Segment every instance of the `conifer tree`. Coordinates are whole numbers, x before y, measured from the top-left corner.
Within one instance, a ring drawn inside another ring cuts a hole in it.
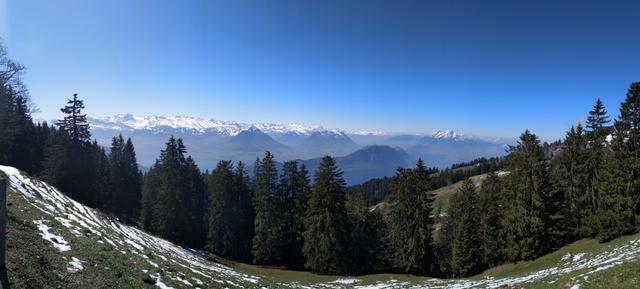
[[[466,179],[456,193],[459,196],[450,205],[450,207],[459,207],[459,211],[462,215],[450,217],[458,219],[458,226],[454,239],[451,262],[452,272],[455,277],[465,277],[478,273],[483,269],[481,249],[481,243],[478,229],[480,225],[479,220],[478,198],[475,192],[475,186],[471,180]]]
[[[140,204],[141,192],[141,174],[138,168],[135,152],[131,139],[126,140],[120,135],[112,139],[112,144],[109,155],[108,178],[108,189],[102,201],[103,207],[113,212],[123,220],[134,220],[137,216]]]
[[[254,195],[253,200],[254,204],[255,216],[254,233],[252,245],[252,251],[254,262],[258,264],[266,264],[273,265],[280,264],[285,257],[286,243],[284,239],[285,225],[283,221],[281,208],[282,200],[277,180],[278,176],[273,155],[268,150],[262,160],[257,164],[254,185]]]
[[[28,92],[23,83],[22,78],[24,71],[24,66],[15,62],[10,59],[4,46],[0,43],[0,163],[7,165],[13,166],[31,173],[35,173],[40,164],[33,158],[37,152],[33,150],[35,146],[34,143],[34,127],[30,113],[29,100]]]
[[[501,215],[504,204],[504,201],[501,197],[502,188],[501,187],[501,181],[496,173],[490,173],[483,182],[479,191],[480,221],[479,223],[482,263],[489,267],[496,266],[501,262],[500,249],[500,236],[501,232],[500,223]]]
[[[389,222],[389,239],[392,252],[391,257],[393,265],[404,272],[416,274],[428,274],[433,264],[432,239],[432,232],[433,220],[431,216],[434,197],[429,191],[429,175],[423,161],[419,160],[414,169],[399,169],[395,177],[394,188],[390,199],[391,207]]]
[[[237,244],[241,253],[238,258],[240,260],[247,261],[251,261],[251,251],[253,235],[255,214],[253,209],[251,197],[252,197],[251,185],[250,180],[245,170],[245,166],[243,162],[238,162],[235,169],[233,177],[234,177],[234,189],[236,192],[238,198],[239,210],[239,218],[235,221],[238,225],[240,233],[240,237]]]
[[[640,196],[640,129],[639,125],[640,121],[640,83],[636,82],[631,84],[626,96],[620,107],[620,116],[615,122],[614,129],[610,145],[611,152],[605,156],[604,163],[605,168],[601,183],[598,207],[598,227],[597,238],[603,242],[631,232],[636,231],[635,226],[638,222],[638,200]]]
[[[589,229],[588,233],[591,237],[596,233],[595,229],[598,222],[598,201],[602,198],[598,195],[602,179],[604,162],[606,151],[607,135],[609,135],[611,129],[607,126],[610,121],[608,114],[601,100],[598,98],[592,110],[589,113],[587,120],[586,131],[585,136],[587,140],[588,152],[586,167],[587,174],[586,183],[587,201],[591,204],[586,208],[590,211],[586,220],[590,224],[581,226],[584,229]]]
[[[507,159],[507,170],[511,173],[506,177],[505,188],[505,196],[509,201],[505,209],[504,217],[500,222],[503,229],[503,254],[507,261],[530,260],[542,254],[547,248],[546,230],[549,217],[545,208],[546,198],[549,193],[548,177],[546,166],[543,160],[543,151],[537,136],[526,130],[520,137],[517,145],[510,148],[510,153]]]
[[[550,176],[553,186],[554,205],[555,216],[551,223],[551,237],[559,246],[577,239],[592,236],[594,229],[591,214],[596,211],[588,193],[588,174],[587,165],[589,154],[584,131],[581,125],[577,125],[569,130],[566,135],[561,152],[552,162]]]
[[[204,230],[204,209],[207,205],[206,199],[206,190],[202,175],[191,157],[185,157],[186,149],[181,139],[171,137],[162,151],[160,157],[145,177],[143,189],[141,217],[141,222],[146,229],[162,237],[182,245],[201,248],[206,236]]]
[[[303,240],[302,239],[303,229],[304,207],[301,207],[302,202],[306,201],[308,186],[308,177],[299,171],[297,161],[288,161],[283,164],[283,169],[279,185],[279,212],[282,217],[281,220],[286,225],[283,229],[284,236],[283,237],[286,248],[284,264],[291,268],[302,268],[304,265],[302,251]]]
[[[82,114],[82,110],[85,108],[83,101],[78,98],[77,93],[73,95],[73,99],[69,99],[66,106],[60,110],[66,115],[63,119],[58,122],[59,129],[65,130],[74,142],[83,143],[90,143],[91,135],[89,129],[89,124],[86,117],[86,114]]]
[[[220,161],[215,170],[212,171],[208,179],[209,203],[207,218],[208,218],[208,230],[206,246],[207,249],[221,256],[237,260],[248,260],[250,255],[253,224],[253,218],[251,208],[248,180],[245,175],[244,169],[244,165],[240,162],[234,171],[230,161]]]
[[[346,205],[349,221],[350,238],[349,257],[351,269],[349,271],[353,273],[362,274],[380,271],[386,267],[385,260],[386,251],[384,240],[386,236],[386,232],[381,213],[377,210],[371,211],[368,205],[368,200],[363,192],[348,194]]]
[[[345,181],[333,158],[329,156],[324,156],[315,174],[315,181],[309,197],[307,210],[304,221],[304,246],[303,251],[305,258],[305,268],[324,274],[338,274],[345,273],[348,269],[346,257],[347,251],[347,243],[348,227],[345,205]]]
[[[241,227],[237,226],[237,220],[241,219],[240,212],[240,196],[237,195],[232,165],[230,161],[220,161],[214,170],[212,171],[208,181],[209,199],[210,205],[208,209],[208,233],[207,237],[206,248],[220,256],[232,259],[237,259],[243,257],[242,247],[238,246],[241,238]]]

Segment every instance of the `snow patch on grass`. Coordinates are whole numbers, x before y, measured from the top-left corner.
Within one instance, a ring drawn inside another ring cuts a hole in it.
[[[37,226],[41,236],[46,240],[53,244],[53,246],[61,252],[69,251],[71,248],[62,236],[56,235],[50,232],[49,233],[50,227],[44,224],[44,220],[37,220],[33,221]]]
[[[70,267],[67,268],[67,272],[68,271],[72,273],[78,272],[83,270],[84,268],[82,264],[82,261],[75,257],[72,257],[72,261],[69,262]]]

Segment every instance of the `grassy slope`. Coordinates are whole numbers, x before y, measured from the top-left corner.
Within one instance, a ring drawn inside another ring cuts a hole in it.
[[[584,288],[640,288],[640,234],[624,237],[605,244],[592,240],[582,240],[534,261],[500,266],[468,280],[441,280],[405,275],[381,274],[351,278],[319,275],[307,272],[291,271],[227,262],[227,266],[204,260],[186,262],[180,248],[172,245],[156,246],[166,242],[132,229],[122,228],[98,213],[93,221],[99,226],[94,228],[87,222],[83,228],[79,222],[70,221],[71,226],[64,226],[62,220],[72,220],[78,209],[67,199],[55,201],[25,197],[24,193],[11,189],[8,196],[8,275],[12,288],[157,288],[155,277],[160,276],[162,282],[169,286],[177,288],[192,288],[184,280],[193,285],[197,284],[194,277],[202,282],[201,288],[256,288],[260,287],[281,288],[285,287],[340,288],[415,288],[434,287],[438,288],[493,287],[499,286],[533,288],[567,288],[577,284]],[[71,250],[63,252],[58,251],[51,241],[44,240],[34,221],[42,220],[51,228],[50,232],[60,236],[69,243]],[[82,260],[84,269],[78,272],[69,272],[71,257]],[[596,268],[607,268],[593,273]],[[137,246],[130,244],[132,240]]]

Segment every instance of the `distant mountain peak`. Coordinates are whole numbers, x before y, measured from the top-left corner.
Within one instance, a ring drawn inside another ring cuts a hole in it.
[[[175,116],[171,117],[163,116],[136,116],[128,113],[111,116],[93,117],[89,117],[89,121],[93,129],[124,130],[138,130],[161,131],[164,129],[174,129],[187,130],[197,134],[202,134],[210,132],[222,135],[234,136],[245,130],[259,130],[267,134],[276,135],[292,134],[297,135],[310,135],[316,132],[326,132],[338,134],[345,134],[342,130],[336,129],[326,129],[321,126],[312,126],[297,124],[252,123],[244,123],[232,121],[226,121],[196,117],[182,116]]]
[[[456,133],[455,131],[451,130],[440,130],[432,134],[433,139],[434,138],[443,139],[462,139],[466,138],[466,136],[462,134]]]

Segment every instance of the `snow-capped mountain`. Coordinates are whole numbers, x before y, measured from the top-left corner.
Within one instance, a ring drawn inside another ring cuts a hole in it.
[[[309,126],[297,124],[284,124],[262,123],[251,124],[232,121],[227,121],[185,116],[176,116],[172,117],[160,116],[136,116],[129,114],[118,114],[120,115],[89,118],[92,129],[129,130],[143,130],[161,132],[165,132],[172,129],[176,130],[191,131],[196,134],[215,133],[226,136],[234,136],[253,127],[265,133],[278,135],[291,133],[299,135],[309,135],[315,132],[325,132],[339,134],[345,134],[341,131],[336,129],[325,129],[320,126]]]
[[[112,137],[121,134],[125,137],[131,137],[135,146],[139,162],[144,166],[152,166],[168,138],[172,135],[183,139],[187,147],[188,153],[192,155],[202,169],[212,169],[221,160],[243,161],[250,164],[267,150],[271,151],[279,162],[293,159],[308,160],[330,155],[337,157],[346,157],[364,147],[372,145],[385,145],[392,149],[399,148],[408,154],[408,164],[420,158],[425,160],[429,166],[445,167],[455,163],[472,160],[481,157],[490,157],[504,154],[505,143],[471,135],[461,134],[451,130],[443,130],[430,134],[398,134],[367,131],[348,131],[340,129],[327,129],[318,125],[313,126],[297,124],[247,123],[183,116],[168,117],[164,116],[136,116],[129,114],[101,117],[89,117],[93,137],[102,145],[108,147]],[[383,158],[371,156],[371,162],[359,161],[359,176],[353,179],[358,181],[371,177],[381,177],[380,172],[393,173],[395,165],[392,170],[374,170],[369,168],[378,167],[388,167]],[[345,166],[345,175],[356,175],[350,171],[353,166]],[[381,154],[383,150],[370,150],[369,156],[373,154]]]

